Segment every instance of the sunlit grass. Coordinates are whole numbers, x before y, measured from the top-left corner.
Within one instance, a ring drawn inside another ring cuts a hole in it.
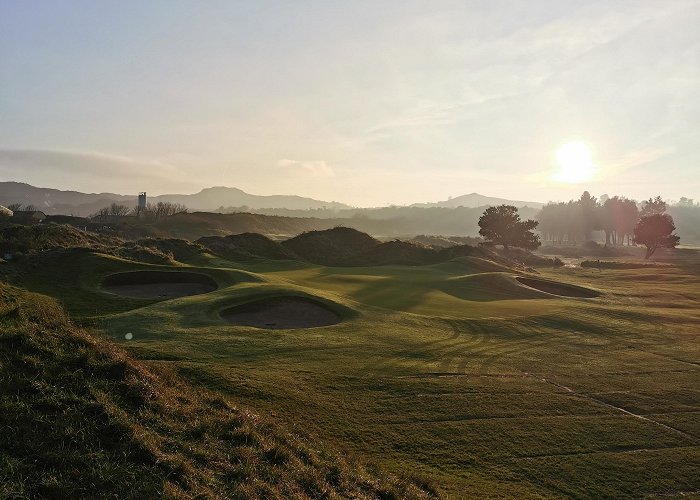
[[[591,288],[603,293],[596,299],[576,299],[551,296],[517,283],[514,272],[497,265],[468,259],[423,267],[330,268],[281,262],[234,263],[218,260],[216,268],[196,267],[216,279],[221,288],[207,294],[160,302],[128,302],[101,294],[97,285],[105,274],[144,266],[99,256],[89,256],[90,267],[76,262],[81,274],[42,266],[24,274],[24,283],[51,294],[53,282],[61,282],[57,297],[73,286],[73,294],[64,301],[72,313],[97,318],[105,333],[154,365],[172,367],[189,379],[262,411],[292,428],[301,428],[396,471],[421,471],[439,482],[446,492],[462,495],[501,494],[512,496],[643,496],[700,490],[696,469],[700,457],[697,421],[700,413],[700,348],[697,342],[700,295],[697,267],[685,264],[659,268],[625,269],[539,268],[538,276]],[[218,314],[224,309],[253,298],[293,293],[320,298],[344,316],[340,324],[321,328],[273,331],[227,325]],[[40,275],[61,271],[61,279],[40,281]],[[124,341],[125,332],[133,332],[133,340]],[[92,313],[97,303],[104,314]]]

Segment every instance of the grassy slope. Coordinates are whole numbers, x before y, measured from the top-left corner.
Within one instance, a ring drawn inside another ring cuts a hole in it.
[[[306,429],[378,461],[396,471],[420,471],[438,480],[445,491],[458,494],[524,496],[638,496],[700,491],[697,469],[700,465],[700,350],[697,340],[700,295],[699,260],[696,253],[687,255],[681,267],[614,270],[576,269],[540,270],[544,277],[592,287],[605,293],[598,299],[559,299],[519,285],[504,267],[473,257],[426,267],[329,268],[286,262],[245,263],[252,280],[226,285],[211,294],[151,304],[129,311],[125,305],[107,307],[101,324],[115,340],[134,333],[128,348],[138,356],[175,369],[192,380],[271,413],[291,427]],[[257,295],[301,292],[324,297],[346,315],[343,324],[318,329],[274,332],[224,325],[218,316],[219,310]],[[89,302],[115,301],[96,292],[95,283],[113,267],[104,267],[71,281],[85,303],[74,304],[77,314],[90,310]],[[36,287],[50,270],[39,268],[25,276],[25,283]],[[52,279],[42,289],[50,293]]]
[[[415,485],[382,473],[371,472],[303,436],[286,433],[255,413],[232,406],[229,401],[210,392],[192,388],[167,371],[156,373],[112,344],[101,341],[72,326],[54,300],[0,284],[0,428],[0,497],[23,496],[34,498],[152,498],[160,496],[188,498],[323,497],[425,497],[429,494]]]
[[[100,293],[100,285],[104,277],[116,272],[147,270],[165,270],[203,273],[212,278],[223,288],[234,283],[261,279],[248,273],[227,269],[216,268],[217,259],[209,260],[211,267],[181,265],[177,267],[140,263],[81,249],[67,249],[44,253],[21,265],[11,278],[13,282],[32,291],[51,295],[59,299],[70,312],[72,317],[82,320],[97,320],[106,314],[134,309],[156,301],[145,299],[133,299]],[[204,257],[198,256],[198,263]]]

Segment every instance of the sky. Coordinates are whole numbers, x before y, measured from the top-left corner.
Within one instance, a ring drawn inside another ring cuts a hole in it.
[[[658,194],[667,199],[700,198],[700,0],[459,0],[355,0],[351,2],[306,1],[156,0],[0,0],[0,181],[20,181],[39,186],[93,192],[193,193],[210,186],[232,186],[254,194],[295,194],[362,207],[435,201],[473,192],[521,200],[569,200],[586,189],[595,194],[622,194],[639,200]],[[590,176],[567,180],[557,175],[560,147],[573,142],[588,148]]]

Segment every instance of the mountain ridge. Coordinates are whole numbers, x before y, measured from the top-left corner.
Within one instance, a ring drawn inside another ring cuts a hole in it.
[[[430,207],[453,208],[461,206],[471,208],[475,208],[487,205],[498,205],[503,204],[514,205],[518,207],[527,206],[533,208],[540,208],[545,205],[542,202],[510,200],[505,198],[493,197],[482,195],[473,191],[473,193],[453,197],[443,201],[423,203],[416,203],[409,206],[414,207]]]
[[[267,209],[309,210],[330,210],[334,211],[351,210],[355,207],[333,201],[329,202],[296,195],[257,195],[248,193],[237,187],[213,186],[192,194],[166,194],[149,197],[148,202],[167,202],[183,204],[194,211],[215,211],[221,209],[237,208],[254,210]],[[118,203],[135,206],[137,202],[137,195],[126,195],[108,192],[96,193],[85,193],[78,191],[39,187],[16,181],[0,182],[0,205],[6,206],[16,202],[25,205],[32,205],[50,215],[63,214],[70,214],[78,216],[87,216],[112,203]],[[503,198],[491,197],[475,193],[471,193],[441,201],[406,205],[412,208],[453,208],[462,207],[475,208],[488,205],[513,204],[519,207],[526,206],[533,208],[539,208],[545,204],[538,202],[514,201]]]
[[[21,203],[25,205],[32,205],[48,214],[70,214],[84,216],[90,215],[102,207],[114,202],[136,206],[137,195],[126,195],[106,192],[100,193],[83,193],[78,191],[39,187],[16,181],[0,182],[0,204],[8,205],[14,203]],[[330,202],[294,195],[254,195],[234,187],[214,186],[192,194],[166,194],[149,197],[149,202],[169,202],[183,204],[194,210],[211,211],[224,207],[247,207],[253,209],[269,208],[314,209],[321,209],[325,208],[338,210],[353,208],[348,205],[336,202]]]

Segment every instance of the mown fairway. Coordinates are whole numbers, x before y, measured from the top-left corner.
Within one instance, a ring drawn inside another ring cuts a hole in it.
[[[159,268],[86,253],[57,263],[47,262],[17,277],[26,287],[63,298],[68,310],[85,323],[95,325],[143,359],[172,366],[193,381],[224,392],[242,404],[270,414],[284,424],[304,427],[323,439],[394,470],[417,472],[434,480],[451,496],[650,496],[700,492],[700,256],[688,250],[681,264],[660,268],[615,270],[577,269],[539,269],[539,276],[598,289],[603,295],[593,299],[557,298],[526,287],[512,278],[520,274],[484,260],[465,258],[430,267],[329,268],[284,262],[234,263],[215,258],[196,268],[219,282],[218,291],[161,302],[119,298],[99,290],[101,278],[116,271]],[[320,298],[344,318],[338,325],[302,330],[267,330],[227,325],[219,315],[220,311],[252,298],[294,293]]]

